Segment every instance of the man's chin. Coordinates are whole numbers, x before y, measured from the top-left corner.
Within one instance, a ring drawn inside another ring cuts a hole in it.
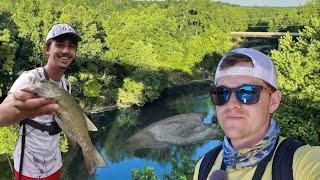
[[[66,70],[69,66],[70,65],[66,65],[64,66],[60,66],[58,67],[62,70]]]
[[[232,129],[224,130],[226,136],[230,139],[237,140],[237,139],[241,139],[243,137],[243,133],[241,133],[241,131],[237,129],[233,129],[235,128]]]

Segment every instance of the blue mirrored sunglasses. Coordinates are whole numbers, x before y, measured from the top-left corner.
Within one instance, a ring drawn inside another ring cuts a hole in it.
[[[254,104],[258,102],[260,97],[260,93],[262,90],[266,90],[269,94],[272,94],[272,92],[269,88],[259,85],[244,85],[234,88],[229,88],[222,86],[216,87],[211,90],[210,91],[211,98],[214,104],[218,106],[221,106],[225,104],[229,101],[232,92],[234,92],[238,101],[243,104],[250,105],[250,104]]]

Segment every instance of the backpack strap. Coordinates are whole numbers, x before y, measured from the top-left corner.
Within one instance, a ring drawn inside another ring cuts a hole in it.
[[[281,143],[277,149],[277,150],[273,159],[272,172],[272,179],[275,180],[284,180],[282,179],[289,180],[293,180],[293,172],[292,167],[293,163],[293,159],[295,151],[305,143],[302,143],[302,142],[290,139],[286,139],[281,142]]]
[[[40,68],[38,68],[30,70],[30,72],[32,72],[35,76],[40,78],[43,79],[50,80],[49,77],[48,73],[44,67],[40,67],[42,68],[42,72],[41,73]],[[69,81],[63,76],[61,79],[62,87],[71,94],[71,85]]]
[[[254,176],[253,174],[252,180],[261,180],[264,173],[267,165],[270,161],[272,158],[276,148],[275,146],[272,151],[263,159],[259,162],[254,173]],[[224,162],[222,161],[221,167],[220,170],[226,170],[226,166]],[[279,138],[279,136],[276,141],[276,144],[278,144]]]
[[[275,153],[273,160],[272,169],[272,180],[293,180],[293,172],[292,167],[294,154],[296,150],[305,144],[299,141],[289,139],[285,139],[279,144],[278,148],[274,148],[271,153],[260,162],[259,163],[257,168],[252,179],[255,180],[261,179],[265,171],[265,168],[272,158],[273,154]],[[222,144],[209,152],[205,155],[200,165],[198,177],[199,180],[204,180],[207,178],[210,171],[218,155],[222,148]],[[225,166],[222,161],[221,169],[225,170]],[[278,143],[279,137],[276,142]]]
[[[50,80],[49,77],[47,70],[43,67],[42,66],[44,77],[45,75],[45,79],[49,81]],[[38,70],[38,69],[37,68],[37,70]]]
[[[22,176],[23,164],[24,156],[25,152],[24,154],[25,145],[26,129],[25,124],[22,124],[22,130],[21,139],[22,137],[21,142],[21,154],[20,158],[19,173],[18,180],[21,180]]]
[[[209,172],[210,172],[213,165],[217,157],[222,149],[222,145],[219,145],[219,146],[213,149],[206,154],[203,159],[200,165],[198,177],[199,180],[203,180],[207,179]]]
[[[261,180],[264,173],[267,165],[271,160],[276,149],[276,145],[278,144],[279,140],[280,137],[278,136],[274,147],[272,151],[261,161],[259,162],[254,174],[252,180]]]
[[[38,77],[42,79],[45,79],[46,78],[43,73],[41,73],[39,68],[34,69],[28,71],[32,73],[37,77]]]
[[[70,95],[71,93],[71,86],[68,80],[63,76],[61,79],[62,85],[62,87],[69,92]],[[43,72],[44,76],[45,74],[45,79],[48,80],[49,80],[49,76],[47,70],[43,67],[42,66]],[[65,88],[66,86],[66,89]]]
[[[71,85],[69,81],[63,76],[61,80],[62,84],[62,87],[65,88],[66,86],[66,89],[70,95],[71,93]]]
[[[57,134],[61,132],[61,128],[59,126],[56,121],[51,122],[50,125],[48,125],[42,124],[38,122],[31,119],[25,119],[20,122],[20,126],[25,126],[23,125],[27,124],[32,127],[36,129],[43,131],[41,132],[46,131],[50,134],[48,135],[53,135]]]

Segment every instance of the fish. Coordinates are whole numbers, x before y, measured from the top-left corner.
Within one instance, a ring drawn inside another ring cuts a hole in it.
[[[166,147],[170,145],[185,145],[197,143],[216,138],[217,131],[211,126],[202,122],[201,114],[195,113],[190,114],[184,114],[178,115],[163,119],[152,124],[144,128],[127,139],[127,149],[133,151],[138,149],[155,148],[162,148]]]
[[[81,147],[84,159],[85,168],[90,176],[96,171],[96,167],[106,167],[106,163],[104,159],[93,144],[89,135],[88,131],[98,131],[98,130],[71,95],[64,89],[56,83],[43,79],[36,77],[34,77],[29,85],[20,90],[31,93],[36,93],[40,97],[53,99],[60,107],[55,113],[55,120],[62,130],[66,135],[68,137],[68,141],[71,147],[75,147],[77,143]]]

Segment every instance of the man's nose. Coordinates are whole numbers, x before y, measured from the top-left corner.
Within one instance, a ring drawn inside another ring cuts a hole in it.
[[[64,53],[68,53],[70,49],[67,45],[65,45],[62,51]]]
[[[237,108],[241,108],[242,104],[237,98],[235,93],[233,91],[230,96],[230,98],[228,102],[226,104],[228,108],[232,109]]]

